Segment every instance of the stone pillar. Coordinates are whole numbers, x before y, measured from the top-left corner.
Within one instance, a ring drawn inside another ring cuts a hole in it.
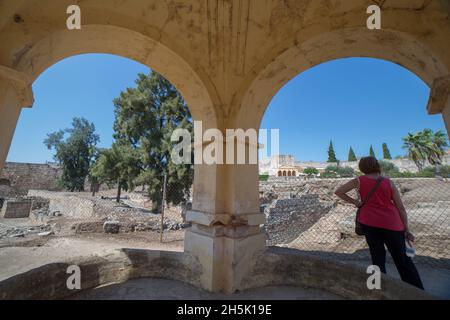
[[[0,171],[1,171],[5,163],[16,126],[22,107],[30,107],[33,103],[33,96],[30,83],[25,75],[9,68],[0,65]]]
[[[194,197],[192,209],[187,212],[187,220],[192,223],[192,227],[185,233],[185,256],[192,259],[192,265],[201,268],[201,285],[204,289],[214,292],[232,293],[242,288],[242,280],[248,273],[254,261],[253,257],[265,249],[266,236],[260,231],[260,225],[265,224],[265,216],[259,212],[259,196],[258,165],[206,165],[196,165],[194,184]]]
[[[443,118],[445,123],[448,135],[450,136],[450,76],[446,76],[434,80],[433,84],[431,88],[430,97],[427,108],[429,114],[435,114],[442,113]]]
[[[447,131],[449,138],[450,136],[450,95],[448,96],[446,107],[443,109],[442,114],[443,118]]]

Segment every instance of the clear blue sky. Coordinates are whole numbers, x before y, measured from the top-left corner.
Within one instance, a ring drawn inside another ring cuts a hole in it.
[[[401,138],[411,131],[417,131],[427,128],[444,130],[442,116],[430,116],[425,112],[430,90],[422,81],[409,71],[392,63],[379,60],[362,58],[352,58],[333,61],[315,67],[299,75],[282,88],[272,101],[263,119],[262,129],[280,128],[280,150],[282,154],[291,154],[300,160],[326,160],[329,142],[332,138],[338,158],[346,160],[350,144],[358,156],[367,155],[372,143],[376,153],[381,156],[381,143],[387,142],[393,156],[403,154]],[[101,139],[99,147],[109,147],[112,142],[112,127],[114,119],[112,100],[127,87],[133,86],[138,73],[149,73],[149,68],[133,61],[112,55],[89,54],[73,57],[62,61],[45,71],[33,84],[35,103],[33,108],[23,110],[15,133],[7,161],[41,163],[52,160],[53,155],[42,143],[48,133],[69,127],[73,117],[84,117],[93,122]]]

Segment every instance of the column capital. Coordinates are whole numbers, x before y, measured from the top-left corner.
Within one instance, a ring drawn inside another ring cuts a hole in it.
[[[25,73],[11,68],[6,66],[0,65],[0,80],[2,79],[8,81],[15,90],[18,96],[20,103],[20,107],[32,107],[34,102],[34,98],[32,88],[32,82],[30,77]]]
[[[238,226],[242,225],[251,226],[258,226],[264,224],[266,220],[265,215],[261,213],[250,213],[234,215],[224,213],[222,214],[215,214],[193,210],[189,210],[186,214],[186,221],[191,222],[205,226],[223,225],[224,226]]]
[[[429,100],[427,108],[429,114],[437,114],[442,113],[450,99],[450,75],[448,75],[443,77],[435,79],[432,86]]]

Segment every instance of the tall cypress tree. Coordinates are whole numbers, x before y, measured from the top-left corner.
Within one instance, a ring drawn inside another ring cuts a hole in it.
[[[328,162],[330,163],[334,163],[338,162],[337,158],[336,157],[332,141],[330,141],[330,143],[328,151]]]
[[[390,160],[392,159],[389,148],[388,147],[386,143],[384,143],[382,144],[383,154],[383,159]]]
[[[349,150],[348,161],[351,162],[357,161],[356,155],[355,154],[351,146]]]
[[[376,157],[372,144],[370,147],[369,154],[371,157],[375,157],[376,159]]]

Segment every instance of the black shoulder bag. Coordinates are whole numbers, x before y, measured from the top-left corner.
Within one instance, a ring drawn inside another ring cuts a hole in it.
[[[358,222],[358,220],[360,213],[361,208],[365,205],[375,192],[379,186],[383,179],[383,177],[379,177],[376,182],[376,183],[369,193],[363,201],[361,206],[358,209],[356,214],[355,223],[355,233],[360,236],[364,236],[365,235],[363,229],[362,224]]]

